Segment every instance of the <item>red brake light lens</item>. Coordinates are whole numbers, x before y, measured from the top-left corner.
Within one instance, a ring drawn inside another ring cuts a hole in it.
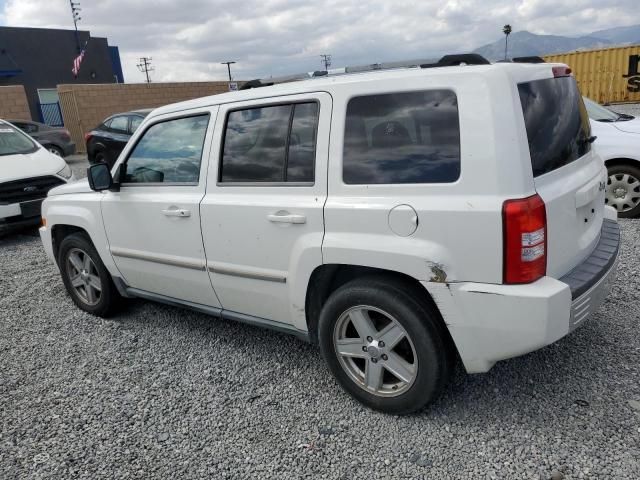
[[[533,282],[546,275],[547,230],[546,219],[546,210],[544,202],[538,194],[524,199],[506,200],[503,205],[503,283],[508,284],[521,284]]]
[[[88,132],[84,134],[84,138],[85,142],[87,142],[91,139],[93,135],[89,132]]]

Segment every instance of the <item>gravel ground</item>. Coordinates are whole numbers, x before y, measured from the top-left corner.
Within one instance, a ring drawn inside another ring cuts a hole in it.
[[[318,349],[293,338],[151,302],[133,301],[116,319],[104,320],[83,313],[72,304],[54,267],[48,262],[34,230],[0,239],[0,479],[79,478],[292,478],[412,478],[457,479],[640,478],[640,338],[637,325],[640,314],[640,221],[623,221],[623,243],[618,279],[602,309],[583,327],[557,343],[532,354],[499,363],[488,374],[468,376],[459,369],[441,399],[420,414],[404,417],[388,416],[365,409],[340,390],[323,363]],[[77,173],[84,174],[83,158],[69,161]]]
[[[640,103],[629,103],[627,104],[617,104],[609,105],[608,108],[619,113],[624,113],[636,116],[640,116]]]

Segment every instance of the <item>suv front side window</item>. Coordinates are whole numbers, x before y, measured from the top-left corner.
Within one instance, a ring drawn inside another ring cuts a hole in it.
[[[447,90],[432,90],[353,97],[347,106],[343,161],[343,179],[346,184],[388,184],[447,183],[456,181],[460,174],[460,132],[457,99],[454,92]]]
[[[124,183],[198,184],[199,180],[202,154],[209,118],[207,114],[164,121],[151,125],[143,134],[131,152],[125,164]]]

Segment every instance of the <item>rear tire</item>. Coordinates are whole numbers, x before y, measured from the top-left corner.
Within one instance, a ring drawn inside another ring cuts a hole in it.
[[[122,300],[108,272],[88,236],[83,233],[74,233],[64,238],[59,246],[58,263],[64,284],[67,291],[76,305],[83,310],[96,316],[107,317],[114,313]]]
[[[108,165],[109,165],[109,163],[106,155],[104,151],[100,151],[95,154],[94,159],[94,163],[104,163]]]
[[[634,218],[640,216],[640,166],[623,163],[619,163],[607,166],[608,176],[606,192],[606,204],[616,209],[620,218]]]
[[[330,369],[342,387],[361,403],[373,409],[392,414],[407,414],[421,409],[437,397],[449,379],[453,366],[453,356],[440,324],[442,320],[436,309],[429,304],[412,295],[413,290],[384,277],[369,277],[349,282],[331,294],[320,314],[318,329],[320,348]]]

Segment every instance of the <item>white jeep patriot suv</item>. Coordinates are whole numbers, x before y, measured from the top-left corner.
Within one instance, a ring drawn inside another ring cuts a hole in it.
[[[607,170],[593,149],[588,117],[575,81],[565,64],[490,63],[475,55],[446,56],[437,63],[354,73],[316,72],[301,81],[251,81],[242,90],[162,107],[148,115],[111,170],[100,164],[90,167],[88,181],[52,189],[43,207],[44,226],[40,231],[47,254],[59,267],[68,293],[81,309],[100,316],[109,315],[122,297],[139,297],[191,308],[220,317],[272,328],[318,342],[327,364],[343,388],[369,407],[397,414],[418,410],[435,397],[447,381],[458,357],[468,372],[487,372],[497,361],[524,354],[554,342],[581,325],[602,302],[615,271],[620,236],[615,211],[604,204]]]

